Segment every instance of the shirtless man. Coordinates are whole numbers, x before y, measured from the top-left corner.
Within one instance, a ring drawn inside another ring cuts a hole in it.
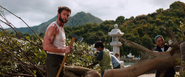
[[[62,63],[65,53],[70,53],[72,49],[72,47],[70,46],[66,46],[66,41],[65,43],[66,38],[64,29],[63,27],[64,25],[68,20],[71,13],[71,10],[67,7],[63,6],[65,7],[58,7],[58,11],[57,16],[58,16],[56,21],[50,24],[47,28],[44,39],[43,44],[43,51],[44,49],[47,53],[47,57],[45,62],[46,66],[47,73],[47,77],[56,77],[58,71],[60,67],[61,62]],[[61,73],[60,72],[60,77],[63,77],[64,73],[63,69]]]

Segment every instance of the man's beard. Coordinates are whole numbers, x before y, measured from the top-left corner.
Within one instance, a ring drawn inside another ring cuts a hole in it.
[[[67,19],[65,22],[64,22],[62,18],[61,19],[61,15],[59,18],[60,22],[65,23],[68,21]]]

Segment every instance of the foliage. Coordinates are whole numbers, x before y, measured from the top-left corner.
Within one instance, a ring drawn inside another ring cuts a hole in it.
[[[180,20],[180,28],[178,28],[179,32],[180,30],[182,34],[181,36],[181,40],[185,40],[185,26]]]
[[[180,58],[178,58],[177,61],[180,66],[181,64],[181,67],[179,71],[180,73],[180,77],[185,77],[185,69],[184,71],[185,67],[185,62],[180,60],[182,59]],[[177,29],[180,31],[181,31],[181,35],[180,39],[184,41],[185,39],[185,27],[184,22],[183,24],[180,20],[180,28]]]
[[[42,48],[40,48],[29,43],[29,41],[22,40],[20,37],[19,39],[13,36],[15,36],[14,32],[13,34],[10,33],[10,34],[6,31],[0,31],[0,37],[1,35],[0,41],[1,39],[2,46],[6,48],[6,51],[2,49],[0,51],[1,56],[0,57],[0,66],[1,70],[0,71],[13,73],[13,72],[20,73],[24,73],[21,65],[25,63],[28,64],[32,64],[38,66],[42,66],[42,68],[44,68],[46,55],[45,51],[42,50]],[[72,53],[69,54],[66,61],[66,65],[73,65],[85,67],[91,64],[92,64],[95,59],[94,53],[93,46],[89,46],[87,43],[81,42],[76,41],[74,44]],[[32,41],[30,38],[32,37],[28,34],[24,34],[24,35]],[[69,39],[67,39],[67,44],[68,46],[71,40]],[[8,35],[12,35],[9,37],[11,39],[7,39]],[[99,68],[95,68],[93,69],[99,70]],[[28,67],[27,69],[29,69]],[[32,70],[31,68],[30,70]],[[4,75],[3,73],[2,75]],[[1,73],[3,72],[0,72]]]
[[[85,67],[89,65],[91,63],[92,63],[93,60],[95,56],[94,57],[95,52],[94,54],[95,51],[91,50],[93,49],[93,46],[89,46],[87,43],[76,41],[73,45],[73,49],[71,53],[70,52],[66,61],[66,65],[73,65]],[[68,46],[71,40],[68,40],[67,38],[67,44]]]
[[[91,45],[95,42],[100,40],[104,42],[106,46],[107,49],[112,50],[112,47],[108,44],[112,41],[110,36],[108,36],[108,32],[109,32],[114,28],[114,24],[118,23],[119,24],[119,28],[123,33],[124,31],[124,35],[123,37],[127,39],[142,45],[152,50],[156,46],[154,40],[153,40],[156,35],[163,35],[164,39],[165,37],[165,42],[168,42],[170,39],[166,32],[165,31],[161,29],[161,25],[164,25],[168,27],[175,35],[178,39],[178,40],[183,41],[183,39],[180,39],[182,32],[178,30],[180,24],[179,21],[180,21],[183,23],[185,23],[185,15],[183,9],[184,3],[179,1],[176,1],[170,5],[170,8],[165,10],[162,8],[157,9],[156,12],[146,15],[141,15],[137,16],[134,18],[133,16],[128,19],[125,19],[124,16],[120,16],[115,20],[117,21],[111,20],[107,20],[103,22],[100,24],[94,24],[88,23],[84,25],[76,26],[71,28],[69,27],[65,27],[65,30],[67,30],[66,35],[70,35],[70,31],[75,34],[77,34],[85,38],[84,41],[85,42]],[[120,47],[121,56],[126,55],[131,52],[134,54],[132,55],[138,56],[140,55],[139,51],[127,47],[123,45]],[[178,7],[180,6],[182,6],[182,7]]]
[[[18,38],[14,38],[17,36],[13,33],[10,34],[6,31],[0,31],[0,36],[1,36],[0,40],[1,46],[0,44],[1,48],[0,53],[1,54],[0,59],[1,57],[0,62],[1,63],[0,66],[1,70],[0,71],[2,74],[0,75],[7,76],[3,73],[25,73],[21,70],[23,70],[23,68],[27,68],[28,70],[31,69],[25,66],[27,65],[32,66],[34,65],[41,66],[45,64],[44,59],[45,61],[46,53],[38,46],[36,46],[30,43],[30,42],[31,41],[30,38],[29,34],[25,34],[25,36],[28,40],[29,38],[30,41],[23,40],[24,39]],[[39,44],[38,40],[33,43],[37,42]],[[29,73],[31,73],[30,71]]]
[[[180,60],[182,59],[181,58],[177,58],[177,65],[181,65],[180,70],[179,71],[180,75],[176,75],[176,77],[185,77],[185,73],[184,68],[185,70],[184,66],[185,68],[185,62]]]

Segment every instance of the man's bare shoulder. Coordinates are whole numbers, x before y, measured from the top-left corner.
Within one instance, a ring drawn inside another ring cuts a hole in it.
[[[57,26],[53,23],[51,23],[48,27],[47,29],[53,28],[51,29],[57,29]]]
[[[58,29],[56,25],[53,23],[51,23],[47,28],[46,33],[50,33],[48,34],[52,33],[50,34],[56,34],[57,29]]]

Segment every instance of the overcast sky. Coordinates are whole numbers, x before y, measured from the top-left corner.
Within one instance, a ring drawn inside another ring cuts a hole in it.
[[[180,1],[185,3],[185,0],[0,0],[0,5],[12,12],[23,19],[29,26],[33,26],[41,24],[43,22],[45,22],[57,15],[57,12],[58,6],[66,6],[70,8],[71,8],[72,11],[71,16],[75,15],[78,12],[84,11],[86,13],[90,13],[95,16],[103,20],[114,20],[119,16],[123,16],[127,18],[129,18],[132,16],[136,17],[136,16],[144,14],[147,15],[147,14],[155,12],[158,8],[168,9],[170,5],[171,4],[176,1]],[[7,19],[13,24],[17,27],[28,27],[24,24],[18,19],[5,11],[4,12],[4,13]],[[0,23],[3,27],[4,28],[8,27],[1,22]]]

